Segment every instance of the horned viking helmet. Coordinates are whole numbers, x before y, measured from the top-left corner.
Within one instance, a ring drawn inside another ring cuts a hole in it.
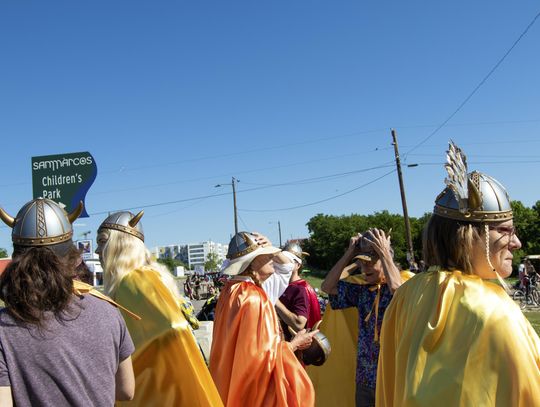
[[[102,223],[98,229],[98,233],[103,230],[109,229],[110,230],[114,230],[130,234],[138,238],[144,242],[144,232],[140,221],[145,211],[141,211],[136,215],[128,211],[121,211],[109,215]]]
[[[73,212],[69,214],[57,203],[51,200],[43,198],[37,198],[25,204],[19,211],[15,219],[0,207],[0,217],[12,230],[12,240],[14,244],[24,246],[45,246],[54,245],[68,241],[72,239],[73,233],[72,223],[76,220],[83,210],[83,204],[81,201]]]

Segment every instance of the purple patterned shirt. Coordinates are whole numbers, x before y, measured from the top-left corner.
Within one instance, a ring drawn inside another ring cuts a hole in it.
[[[339,281],[337,288],[338,294],[329,296],[331,306],[334,310],[352,307],[357,307],[359,316],[358,323],[359,334],[357,343],[358,349],[357,356],[356,379],[356,383],[375,389],[380,344],[374,340],[375,334],[375,311],[373,307],[377,293],[376,286],[362,285]],[[381,284],[378,312],[377,328],[379,335],[381,329],[384,313],[392,298],[392,294],[386,284]],[[367,322],[364,320],[373,308],[373,312]]]

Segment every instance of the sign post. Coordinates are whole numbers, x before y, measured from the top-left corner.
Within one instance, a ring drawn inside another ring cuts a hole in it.
[[[62,206],[69,213],[73,211],[80,201],[85,201],[86,194],[93,183],[97,175],[97,167],[94,159],[89,152],[63,154],[46,156],[32,157],[32,167],[33,199],[41,197],[53,200]],[[85,204],[81,217],[89,217]]]

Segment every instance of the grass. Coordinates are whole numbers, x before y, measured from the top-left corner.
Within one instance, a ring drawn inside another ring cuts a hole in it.
[[[540,336],[540,311],[532,311],[530,312],[524,312],[525,317],[527,318],[539,336]]]
[[[529,311],[524,313],[524,315],[529,321],[539,336],[540,336],[540,311]],[[321,284],[324,279],[323,277],[320,277],[320,273],[316,272],[311,273],[309,272],[302,275],[302,276],[312,287],[320,289]],[[509,278],[506,281],[510,287],[517,281],[517,278]]]

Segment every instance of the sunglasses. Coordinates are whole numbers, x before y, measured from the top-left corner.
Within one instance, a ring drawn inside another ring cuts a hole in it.
[[[489,230],[494,230],[504,236],[509,236],[511,239],[515,234],[517,229],[513,226],[489,226]]]

